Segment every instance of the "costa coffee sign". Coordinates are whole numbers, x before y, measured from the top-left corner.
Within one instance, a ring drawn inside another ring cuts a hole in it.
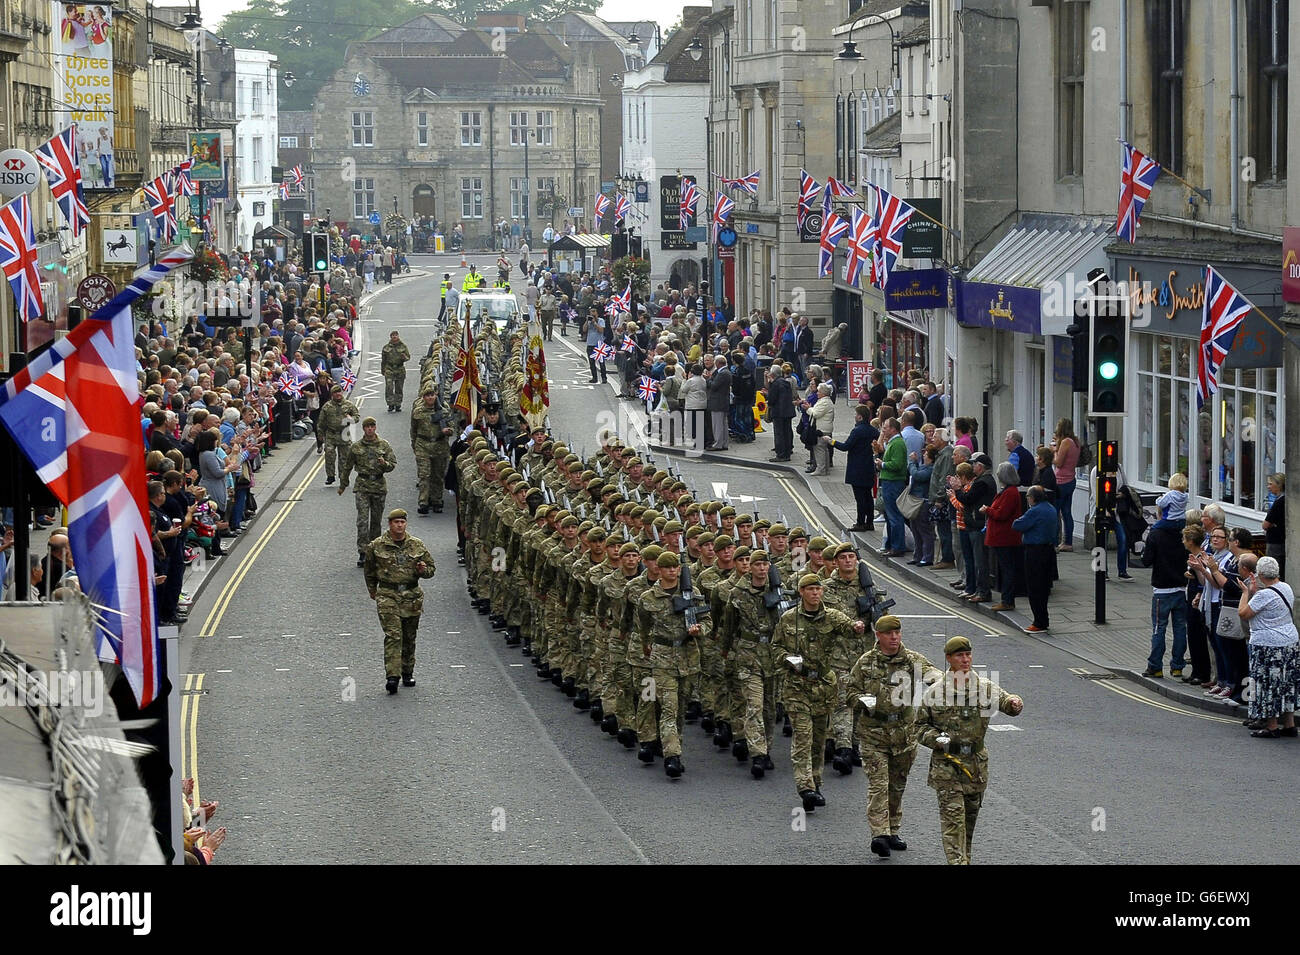
[[[1284,301],[1290,303],[1300,303],[1300,227],[1289,227],[1284,229],[1283,256],[1282,296]]]
[[[22,149],[10,148],[0,152],[0,195],[11,197],[34,192],[40,179],[39,164],[32,154]]]
[[[77,290],[77,299],[90,314],[111,300],[116,293],[115,283],[106,275],[100,273],[96,273],[88,276],[79,283]]]

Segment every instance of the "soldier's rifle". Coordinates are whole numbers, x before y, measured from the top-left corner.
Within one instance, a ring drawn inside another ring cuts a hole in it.
[[[780,579],[779,571],[774,563],[769,563],[768,586],[764,594],[764,606],[770,611],[775,610],[778,617],[796,606],[796,601],[790,599],[784,594]]]
[[[892,599],[885,600],[886,592],[882,590],[877,591],[870,569],[865,561],[859,560],[858,565],[858,579],[859,585],[865,592],[856,597],[856,606],[859,616],[874,626],[875,621],[897,602]]]
[[[700,618],[709,615],[710,611],[708,607],[699,607],[695,603],[689,566],[683,563],[681,567],[680,586],[680,593],[672,598],[673,613],[681,613],[684,617],[686,631],[700,623]]]

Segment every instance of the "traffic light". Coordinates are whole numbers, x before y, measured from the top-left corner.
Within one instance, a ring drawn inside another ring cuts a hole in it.
[[[1124,296],[1095,296],[1089,299],[1090,321],[1090,341],[1089,364],[1090,371],[1089,412],[1091,416],[1122,416],[1125,412],[1129,326],[1129,300]]]
[[[311,272],[324,273],[329,272],[329,238],[326,233],[304,233],[302,237],[304,262],[306,269]]]
[[[1099,474],[1097,480],[1097,506],[1099,511],[1107,514],[1114,513],[1116,506],[1116,500],[1118,477],[1114,474]]]
[[[1099,445],[1098,462],[1097,466],[1099,473],[1115,474],[1118,470],[1118,440],[1103,440]]]

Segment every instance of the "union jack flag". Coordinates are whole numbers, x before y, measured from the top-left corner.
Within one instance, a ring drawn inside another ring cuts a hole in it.
[[[735,204],[732,200],[723,194],[719,194],[715,203],[713,218],[715,226],[719,228],[725,224],[734,210]]]
[[[838,242],[850,229],[850,223],[834,212],[824,217],[820,241],[819,260],[819,277],[826,277],[832,275],[834,251]]]
[[[290,189],[288,181],[282,181],[279,185],[279,193],[281,200],[287,200],[290,195]]]
[[[696,214],[696,206],[699,194],[695,181],[690,179],[682,180],[679,217],[681,230],[685,230],[694,218]]]
[[[801,169],[800,178],[800,196],[797,209],[797,226],[802,229],[807,214],[813,211],[813,205],[822,189],[821,185],[805,171]]]
[[[607,314],[611,315],[630,312],[631,308],[631,280],[629,279],[628,284],[624,292],[611,297],[606,307]]]
[[[24,193],[0,209],[0,265],[13,290],[19,315],[24,322],[39,317],[44,309],[40,286],[40,277],[38,269],[35,233],[28,196]]]
[[[165,242],[173,239],[177,231],[177,223],[173,190],[169,174],[163,174],[142,187],[145,197],[149,204],[151,213],[158,222],[160,238]]]
[[[625,194],[619,193],[615,201],[614,213],[616,223],[625,221],[627,214],[630,209],[630,201]]]
[[[603,194],[599,194],[596,198],[594,206],[594,217],[598,226],[610,206],[610,201],[607,196]]]
[[[1254,307],[1211,266],[1206,265],[1205,292],[1199,347],[1197,394],[1198,411],[1218,390],[1220,370],[1248,313]]]
[[[902,237],[907,224],[915,212],[915,208],[898,197],[877,186],[873,186],[876,193],[877,203],[872,217],[875,229],[873,269],[876,287],[883,289],[902,249]]]
[[[35,150],[35,154],[41,166],[52,193],[74,238],[79,236],[90,218],[84,197],[83,182],[75,146],[76,125],[72,125]]]
[[[1131,243],[1135,241],[1141,212],[1161,171],[1161,166],[1126,142],[1121,142],[1124,154],[1121,176],[1117,221],[1117,237]]]
[[[197,194],[197,188],[191,176],[191,172],[194,162],[191,156],[183,161],[173,169],[176,195],[188,197]]]
[[[760,171],[755,171],[744,177],[731,179],[723,177],[720,177],[722,187],[732,189],[739,188],[751,195],[757,196],[760,177]]]
[[[647,376],[642,376],[638,382],[638,395],[644,401],[653,401],[659,392],[659,386],[656,380]]]
[[[826,186],[829,195],[837,197],[856,197],[857,194],[854,189],[850,186],[833,177],[829,177]]]
[[[296,399],[302,397],[302,388],[297,379],[287,375],[277,379],[277,390],[282,393]]]
[[[171,270],[189,260],[189,250],[179,249],[169,252],[87,320],[19,371],[0,390],[0,417],[47,486],[69,510],[69,542],[82,588],[96,606],[96,651],[100,659],[120,663],[140,707],[147,706],[159,694],[160,662],[154,604],[153,557],[139,404],[131,306]]]
[[[613,346],[607,343],[602,342],[592,350],[592,358],[596,361],[602,363],[606,362],[613,358],[615,354]]]
[[[635,351],[638,347],[634,338],[630,335],[626,335],[623,339],[620,351],[627,353]]]
[[[861,208],[854,208],[852,214],[852,223],[847,248],[848,253],[845,266],[845,282],[856,287],[860,284],[860,276],[863,266],[870,261],[875,241],[875,237],[872,227],[872,217]]]
[[[341,377],[341,384],[349,394],[356,384],[357,377],[354,371],[347,367],[344,371]]]
[[[296,164],[290,171],[290,176],[292,177],[294,185],[301,186],[304,184],[305,178],[301,164]]]

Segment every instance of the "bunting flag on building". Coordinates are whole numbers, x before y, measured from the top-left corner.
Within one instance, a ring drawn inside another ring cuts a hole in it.
[[[630,209],[631,202],[624,193],[619,193],[616,198],[614,209],[614,218],[616,224],[624,222]]]
[[[279,195],[281,200],[283,201],[288,199],[290,195],[290,189],[288,181],[282,181],[279,185]]]
[[[815,202],[822,189],[821,185],[804,170],[800,171],[800,195],[797,208],[797,227],[802,230],[806,216],[813,211]]]
[[[197,195],[197,187],[191,175],[192,168],[194,164],[194,157],[189,157],[174,168],[175,195],[186,197]]]
[[[602,219],[610,207],[610,199],[603,193],[597,195],[594,205],[594,223],[599,231]]]
[[[455,394],[453,405],[467,416],[468,423],[472,426],[477,418],[479,397],[482,391],[482,387],[474,351],[474,342],[469,319],[464,322],[452,383],[452,387]]]
[[[528,422],[530,429],[543,428],[546,413],[549,408],[549,386],[541,327],[539,321],[533,317],[528,324],[528,347],[524,370],[525,380],[520,399],[520,410]]]
[[[25,322],[40,317],[44,310],[37,260],[36,240],[29,198],[24,193],[0,208],[0,265],[15,297],[18,316]]]
[[[734,189],[739,188],[753,196],[757,196],[760,179],[760,171],[755,171],[744,177],[734,178],[719,177],[722,188]]]
[[[148,706],[160,692],[159,649],[154,606],[153,555],[137,382],[132,304],[150,291],[168,272],[190,260],[188,249],[171,250],[96,313],[14,375],[0,391],[0,417],[45,484],[67,508],[69,543],[81,586],[96,608],[96,649],[100,659],[121,665],[140,707]]]
[[[1246,299],[1211,266],[1206,265],[1205,290],[1199,348],[1197,391],[1198,410],[1219,390],[1219,375],[1223,364],[1247,315],[1253,308],[1252,304]]]
[[[906,226],[916,211],[909,203],[877,186],[872,186],[876,194],[876,207],[872,217],[875,228],[873,269],[876,287],[883,289],[887,283],[889,275],[902,251],[902,240]]]
[[[819,258],[819,277],[829,277],[833,270],[833,259],[836,246],[838,242],[850,229],[850,223],[833,212],[824,217],[820,241]]]
[[[294,185],[301,187],[304,186],[305,178],[301,164],[297,164],[289,171]]]
[[[1121,141],[1123,156],[1117,218],[1117,237],[1131,243],[1135,241],[1140,216],[1144,206],[1161,171],[1161,166],[1126,142]]]
[[[143,185],[142,189],[151,212],[158,224],[160,239],[165,242],[173,241],[177,233],[177,222],[174,189],[171,173],[167,173]]]
[[[872,218],[865,210],[855,207],[852,212],[852,219],[847,248],[848,253],[845,266],[845,282],[855,287],[860,286],[860,277],[863,267],[871,261],[875,238],[872,228]]]
[[[74,238],[79,237],[90,218],[84,195],[83,182],[75,145],[75,123],[35,150],[35,155],[49,184],[52,194]]]
[[[688,179],[682,179],[679,216],[680,226],[683,231],[694,221],[696,214],[696,207],[699,196],[699,192],[694,180]]]

